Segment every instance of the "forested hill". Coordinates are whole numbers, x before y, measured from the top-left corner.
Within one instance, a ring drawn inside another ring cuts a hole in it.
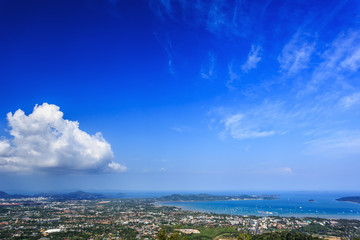
[[[350,196],[346,197],[343,197],[335,200],[339,201],[343,201],[356,203],[360,203],[360,196]]]

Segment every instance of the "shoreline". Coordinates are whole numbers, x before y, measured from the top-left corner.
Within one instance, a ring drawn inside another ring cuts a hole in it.
[[[204,209],[196,208],[195,209],[190,207],[190,208],[183,206],[176,205],[176,203],[183,203],[206,202],[220,202],[218,201],[178,201],[174,202],[170,201],[158,201],[153,203],[151,204],[153,205],[163,207],[175,207],[179,209],[188,211],[204,213],[211,214],[216,214],[235,215],[245,217],[253,216],[260,217],[282,217],[309,218],[318,218],[334,220],[339,220],[343,219],[348,220],[359,220],[360,222],[360,215],[345,215],[323,214],[314,213],[304,214],[294,214],[288,213],[284,214],[280,214],[276,211],[275,214],[268,214],[274,212],[264,211],[260,211],[259,209],[257,213],[242,214],[238,213],[236,213],[216,212]],[[233,201],[231,200],[225,200],[228,201]]]
[[[335,199],[337,200],[335,201],[344,202],[356,204],[360,204],[360,202],[348,201],[344,201]]]

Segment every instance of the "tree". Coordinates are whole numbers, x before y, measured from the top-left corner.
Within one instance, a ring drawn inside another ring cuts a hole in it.
[[[237,239],[240,240],[251,240],[252,239],[250,235],[246,233],[243,233],[239,234],[239,235]]]
[[[181,238],[180,239],[180,234],[178,232],[174,232],[169,238],[169,240],[180,240]]]
[[[166,240],[168,239],[166,233],[165,227],[163,226],[161,226],[161,228],[159,232],[158,231],[157,239],[160,240]]]

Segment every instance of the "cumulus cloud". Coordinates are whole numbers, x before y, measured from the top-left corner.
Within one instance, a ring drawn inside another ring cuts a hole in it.
[[[67,120],[63,118],[63,114],[58,106],[51,104],[43,103],[45,104],[35,106],[32,113],[27,116],[22,110],[18,110],[13,114],[8,112],[7,117],[10,130],[11,139],[4,139],[0,140],[0,171],[33,171],[55,173],[90,173],[120,171],[125,171],[126,167],[119,164],[113,161],[114,157],[109,143],[102,137],[101,133],[91,135],[79,129],[79,122]]]

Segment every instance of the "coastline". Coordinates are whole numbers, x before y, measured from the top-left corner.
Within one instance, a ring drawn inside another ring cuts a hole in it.
[[[228,200],[224,201],[166,201],[158,201],[151,204],[158,206],[175,207],[182,210],[190,211],[195,212],[210,213],[232,215],[245,216],[269,217],[285,217],[308,218],[316,218],[329,219],[333,219],[340,220],[338,219],[356,220],[360,220],[360,213],[354,214],[337,213],[337,214],[330,213],[310,212],[312,213],[296,212],[284,212],[270,211],[258,209],[249,211],[245,214],[244,213],[230,212],[222,210],[221,208],[217,209],[207,209],[203,207],[199,207],[190,205],[185,205],[182,203],[203,203],[220,202],[218,203],[225,202],[238,202],[241,200]]]
[[[347,201],[337,200],[336,201],[350,203],[359,205],[360,203],[360,202],[351,201]]]

